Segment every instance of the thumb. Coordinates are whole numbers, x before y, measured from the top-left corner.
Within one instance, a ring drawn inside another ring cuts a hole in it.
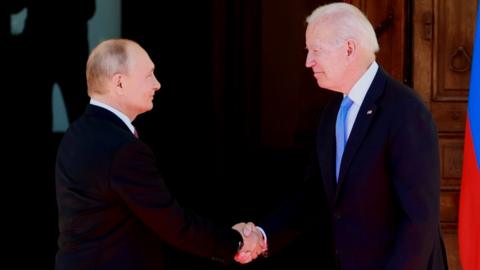
[[[254,229],[254,225],[255,226],[252,222],[249,222],[245,225],[247,226],[244,226],[243,230],[243,234],[247,237],[249,236]]]

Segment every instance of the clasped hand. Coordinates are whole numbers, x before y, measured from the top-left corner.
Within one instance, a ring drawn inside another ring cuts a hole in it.
[[[234,225],[232,228],[238,231],[242,235],[243,239],[243,245],[241,249],[237,253],[234,258],[238,263],[245,264],[250,262],[256,258],[267,250],[267,245],[262,233],[261,234],[260,230],[251,222],[246,223],[242,222]]]

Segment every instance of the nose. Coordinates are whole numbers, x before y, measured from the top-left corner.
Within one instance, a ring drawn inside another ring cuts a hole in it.
[[[156,77],[154,77],[154,90],[157,91],[161,88],[161,84],[160,83]]]
[[[312,57],[310,52],[308,52],[306,58],[305,65],[308,69],[309,68],[313,67],[315,63],[314,62],[313,57]]]

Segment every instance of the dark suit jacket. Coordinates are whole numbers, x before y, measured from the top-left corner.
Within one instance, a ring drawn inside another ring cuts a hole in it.
[[[56,257],[56,269],[117,269],[153,269],[160,270],[164,268],[164,254],[162,250],[165,242],[190,253],[220,261],[232,260],[242,236],[231,228],[220,228],[179,206],[166,187],[150,149],[133,135],[125,124],[114,114],[100,107],[89,105],[84,115],[68,129],[59,147],[56,164],[56,187],[59,215],[59,250]]]
[[[390,77],[380,67],[360,109],[348,140],[342,160],[338,185],[335,178],[335,123],[342,96],[338,95],[327,105],[322,115],[317,133],[315,157],[312,165],[307,174],[307,189],[273,215],[263,224],[269,238],[270,248],[272,252],[281,247],[303,230],[305,226],[313,224],[309,216],[320,211],[324,222],[330,224],[326,233],[331,235],[331,251],[336,269],[360,269],[364,270],[407,269],[417,270],[428,269],[437,270],[446,268],[445,252],[439,226],[439,196],[440,190],[439,159],[437,133],[431,114],[413,91]],[[318,180],[321,183],[318,188],[312,188]]]

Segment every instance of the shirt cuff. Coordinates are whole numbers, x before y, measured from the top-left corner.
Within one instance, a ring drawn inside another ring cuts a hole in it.
[[[262,253],[262,255],[266,257],[267,256],[268,244],[267,240],[267,236],[265,232],[262,227],[257,226],[256,227],[261,233],[263,237],[265,249],[264,250]]]

